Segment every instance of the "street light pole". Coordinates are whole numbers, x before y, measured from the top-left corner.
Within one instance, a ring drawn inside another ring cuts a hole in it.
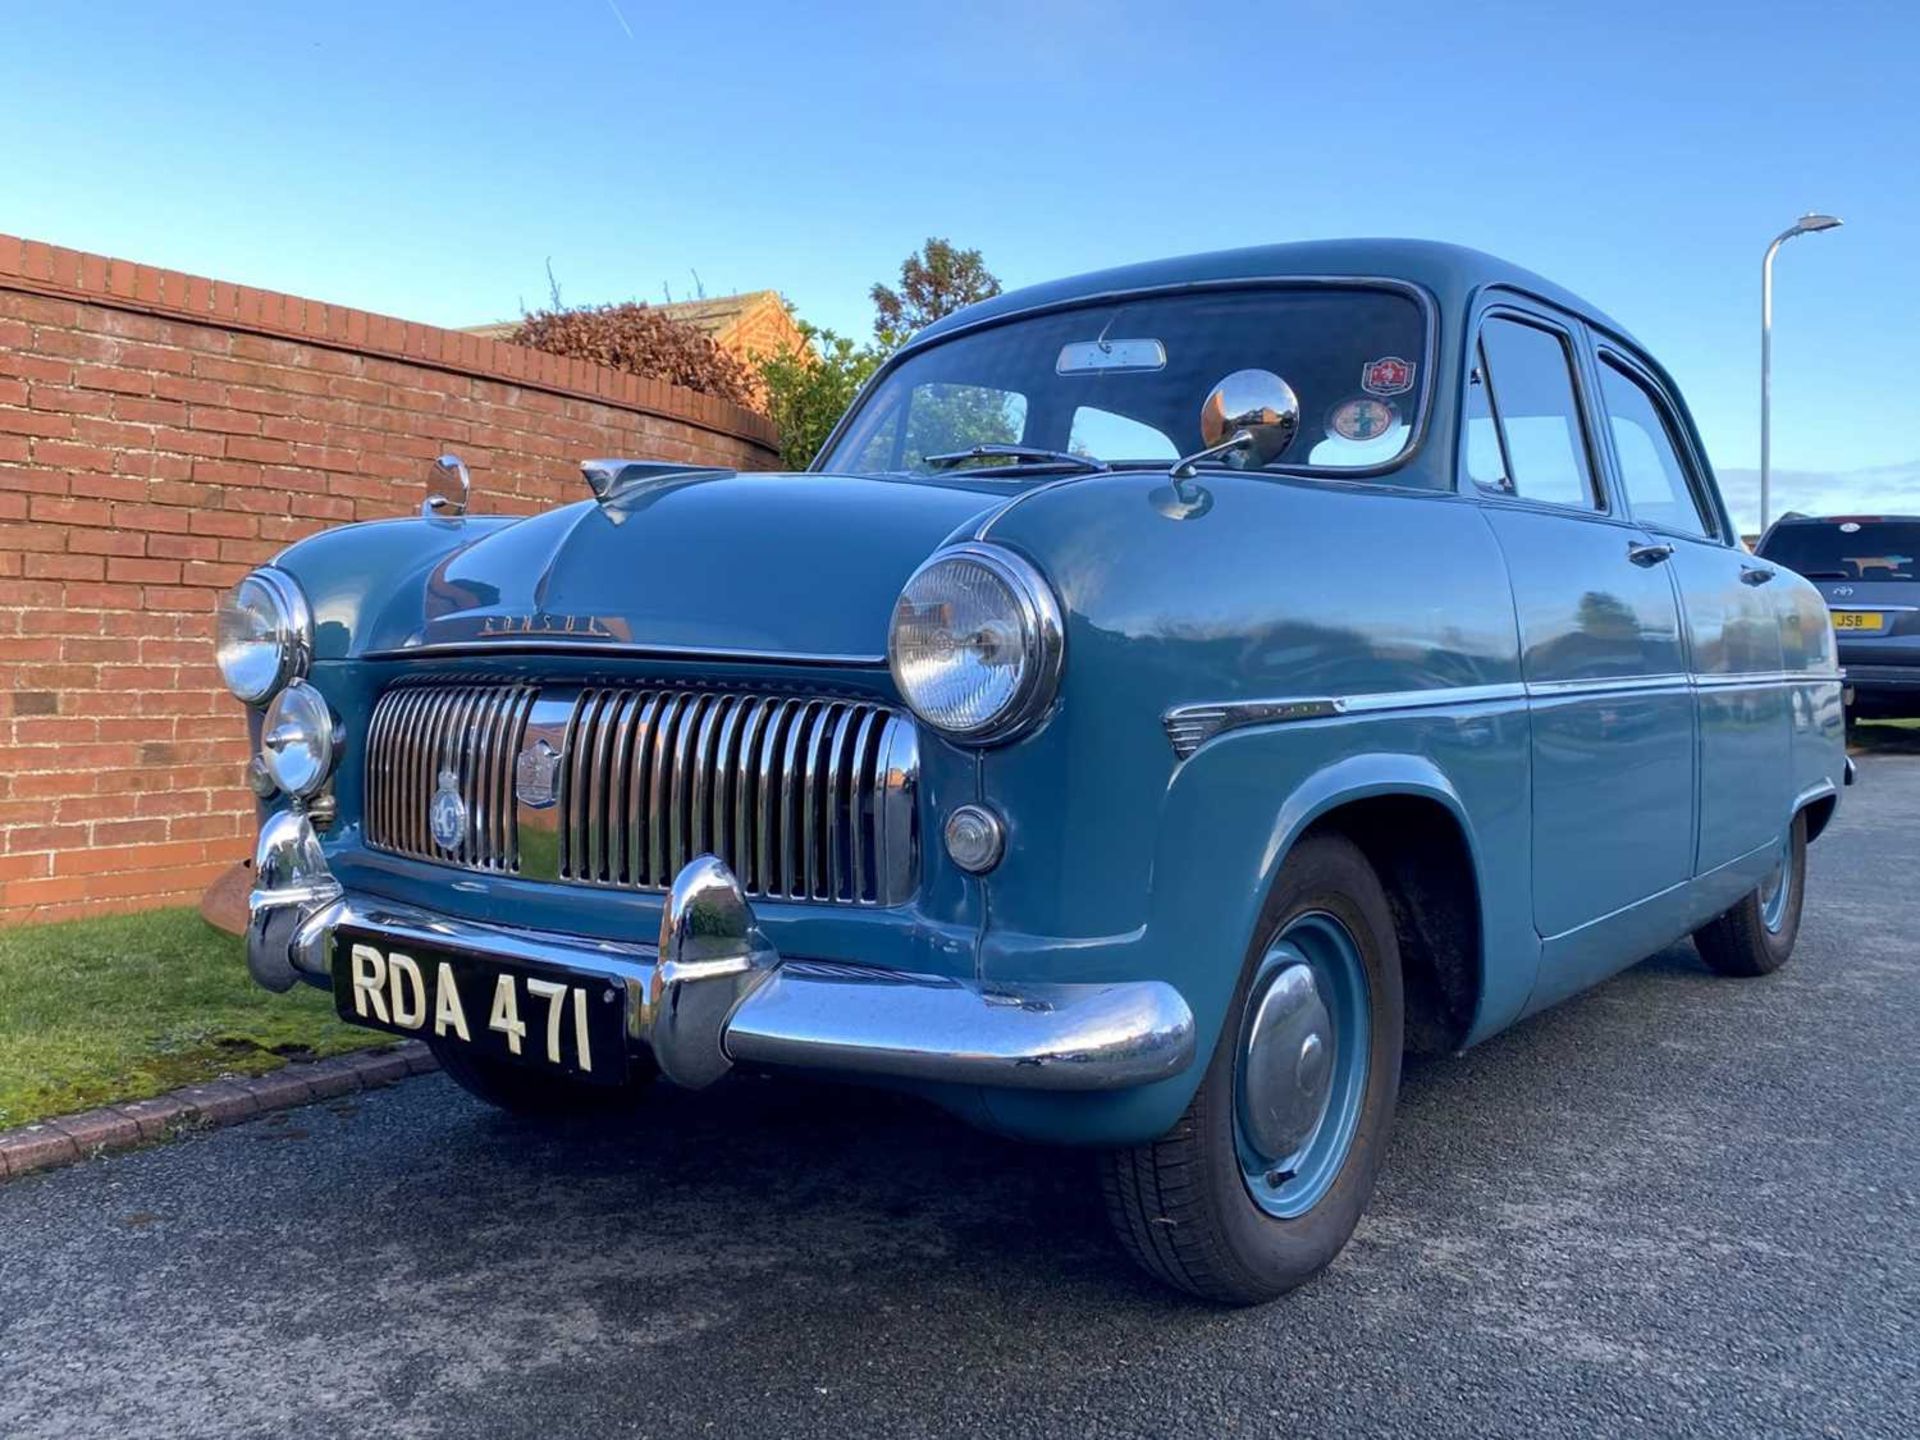
[[[1772,241],[1764,254],[1762,270],[1761,400],[1760,521],[1760,531],[1764,533],[1770,521],[1770,389],[1773,261],[1776,253],[1785,242],[1799,235],[1838,228],[1843,222],[1835,216],[1818,213],[1808,213]]]

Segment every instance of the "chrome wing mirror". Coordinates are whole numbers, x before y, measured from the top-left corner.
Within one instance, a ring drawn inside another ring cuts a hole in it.
[[[1177,460],[1169,470],[1170,485],[1154,492],[1154,505],[1172,518],[1187,518],[1209,509],[1212,499],[1203,488],[1190,484],[1201,462],[1218,458],[1234,468],[1261,468],[1284,455],[1298,432],[1300,413],[1298,398],[1289,384],[1277,374],[1263,369],[1245,369],[1228,374],[1212,390],[1201,407],[1200,430],[1206,448]]]
[[[450,453],[439,456],[433,463],[427,482],[427,495],[420,512],[428,518],[455,519],[467,513],[470,502],[471,482],[469,470],[459,457]]]

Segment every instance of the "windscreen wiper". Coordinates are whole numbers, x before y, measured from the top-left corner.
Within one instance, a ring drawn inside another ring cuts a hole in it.
[[[979,444],[966,450],[924,457],[923,463],[931,467],[952,468],[978,459],[1003,459],[1018,462],[1059,464],[1070,465],[1090,473],[1111,471],[1109,465],[1090,456],[1016,444]]]

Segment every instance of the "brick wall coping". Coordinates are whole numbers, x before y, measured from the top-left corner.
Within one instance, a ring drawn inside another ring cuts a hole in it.
[[[687,422],[777,449],[777,430],[766,417],[718,398],[582,360],[561,357],[491,339],[336,305],[74,250],[0,233],[0,289],[13,289],[359,353],[621,406]]]

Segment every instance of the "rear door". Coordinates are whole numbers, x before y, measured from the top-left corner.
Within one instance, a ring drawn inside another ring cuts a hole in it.
[[[1536,929],[1545,937],[1565,934],[1684,882],[1692,871],[1695,796],[1693,714],[1674,589],[1660,561],[1646,559],[1651,538],[1622,515],[1604,485],[1594,429],[1581,396],[1575,325],[1543,305],[1502,302],[1479,317],[1463,413],[1463,466],[1505,555],[1511,576],[1530,714],[1533,785],[1532,889]],[[1543,974],[1547,990],[1563,993],[1569,984]]]
[[[1677,586],[1687,636],[1699,735],[1699,838],[1692,871],[1699,875],[1777,840],[1788,818],[1792,800],[1790,691],[1784,674],[1779,617],[1767,588],[1776,578],[1776,568],[1750,556],[1736,544],[1713,484],[1678,403],[1652,369],[1621,347],[1602,338],[1595,350],[1596,370],[1610,464],[1629,512],[1656,543],[1672,550],[1664,566]]]

